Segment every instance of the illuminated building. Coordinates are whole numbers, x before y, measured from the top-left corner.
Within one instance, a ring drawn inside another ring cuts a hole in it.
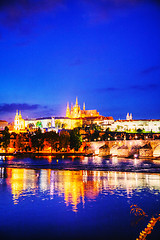
[[[25,129],[25,122],[23,118],[22,120],[21,111],[19,111],[19,114],[17,109],[16,114],[14,121],[14,128],[16,131],[20,131]]]
[[[66,117],[71,118],[80,118],[93,117],[97,117],[101,116],[98,114],[100,113],[96,111],[98,110],[86,110],[85,107],[85,102],[83,105],[83,110],[80,109],[80,105],[78,105],[78,100],[76,97],[76,102],[74,106],[72,105],[71,104],[71,108],[70,110],[69,103],[67,103],[66,116]]]
[[[139,129],[143,130],[147,132],[160,132],[160,119],[145,119],[143,120],[117,120],[112,124],[110,125],[110,129],[113,131],[137,131],[137,129]]]
[[[14,123],[14,129],[17,131],[22,131],[25,129],[34,129],[38,128],[50,130],[58,131],[58,129],[64,129],[62,128],[68,129],[72,129],[76,127],[80,127],[84,124],[90,125],[88,124],[94,123],[99,125],[104,122],[108,124],[110,121],[110,123],[114,121],[112,117],[105,117],[101,116],[97,110],[86,110],[85,107],[85,102],[83,105],[83,110],[81,110],[79,104],[78,105],[78,100],[76,97],[76,102],[74,106],[71,106],[71,110],[69,107],[69,103],[67,104],[66,115],[65,117],[53,117],[43,118],[27,119],[23,120],[20,112],[19,115],[17,110]]]
[[[3,120],[0,120],[0,130],[4,130],[7,125],[8,127],[8,122]]]
[[[44,118],[40,118],[30,119],[25,119],[25,127],[28,128],[32,129],[36,128],[47,129],[53,129],[51,130],[55,129],[55,119],[52,117],[48,117]]]
[[[131,114],[127,113],[126,120],[132,120],[132,112]]]
[[[69,103],[67,103],[66,114],[66,118],[63,120],[66,125],[67,125],[69,129],[73,129],[75,127],[80,126],[80,128],[83,124],[86,125],[96,124],[103,127],[104,126],[112,124],[114,121],[113,117],[105,117],[101,115],[100,115],[98,111],[94,109],[95,110],[86,110],[85,105],[85,103],[83,103],[83,107],[82,111],[79,104],[78,105],[78,100],[76,97],[76,102],[74,106],[71,103],[71,108],[69,107]]]
[[[126,120],[118,120],[114,121],[113,117],[105,117],[99,114],[100,113],[96,110],[86,110],[85,106],[85,102],[83,105],[83,109],[81,110],[79,103],[78,105],[78,100],[76,97],[76,102],[74,106],[71,103],[71,108],[67,102],[66,114],[66,117],[55,117],[28,119],[22,119],[21,112],[18,113],[18,110],[17,110],[14,122],[14,130],[17,131],[23,131],[26,129],[34,129],[38,128],[45,129],[49,131],[54,130],[54,131],[58,131],[58,129],[72,129],[76,127],[82,127],[82,125],[86,125],[88,126],[92,124],[96,124],[100,126],[104,132],[107,128],[113,131],[117,131],[122,132],[129,131],[133,132],[138,130],[139,129],[143,130],[147,132],[160,132],[160,119],[154,120],[153,119],[149,120],[146,119],[142,120],[133,120],[132,118],[132,114],[127,113]],[[5,125],[5,123],[3,123],[3,128]]]

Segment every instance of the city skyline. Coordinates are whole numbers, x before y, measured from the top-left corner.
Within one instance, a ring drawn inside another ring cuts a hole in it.
[[[159,25],[160,21],[160,6],[159,1],[114,0],[98,1],[83,0],[75,1],[68,1],[63,0],[59,1],[43,0],[37,1],[31,0],[23,1],[16,0],[12,1],[1,1],[0,6],[0,27],[1,59],[0,63],[1,69],[0,73],[1,83],[0,106],[0,119],[9,121],[13,121],[16,109],[21,110],[24,118],[55,116],[65,116],[67,101],[75,103],[76,95],[82,108],[85,101],[87,109],[97,109],[100,114],[104,116],[113,116],[114,119],[125,119],[127,112],[132,113],[134,119],[160,119],[159,109],[160,105],[159,101],[160,51],[159,41],[160,33]]]

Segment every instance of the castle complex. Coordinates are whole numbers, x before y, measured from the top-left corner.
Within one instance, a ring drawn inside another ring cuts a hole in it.
[[[86,110],[85,108],[85,104],[83,104],[83,110],[80,109],[80,105],[78,104],[78,100],[76,97],[76,102],[74,106],[72,104],[70,110],[69,106],[69,102],[67,105],[66,112],[66,116],[64,117],[50,117],[46,118],[26,119],[22,119],[21,112],[17,113],[19,112],[17,110],[14,122],[14,130],[17,131],[22,131],[26,129],[35,129],[39,127],[42,129],[52,130],[56,130],[64,128],[67,129],[72,129],[76,127],[81,127],[84,123],[89,124],[92,122],[97,123],[100,121],[104,120],[104,119],[109,121],[109,118],[108,118],[101,116],[97,110]],[[113,121],[113,118],[110,119]]]
[[[76,102],[74,106],[72,105],[74,104],[71,104],[71,108],[70,110],[69,103],[67,103],[66,116],[66,117],[71,118],[81,118],[94,117],[98,117],[100,116],[98,111],[97,113],[97,110],[86,110],[85,107],[85,102],[83,105],[83,110],[81,110],[79,105],[78,104],[78,100],[76,97]]]
[[[126,132],[127,131],[136,131],[140,129],[147,132],[160,132],[160,120],[133,120],[132,118],[132,114],[127,113],[126,120],[118,120],[114,121],[113,117],[105,117],[101,115],[96,111],[98,110],[86,110],[85,108],[85,104],[84,102],[83,107],[82,111],[79,104],[78,105],[78,100],[76,97],[76,102],[74,106],[72,103],[70,108],[69,103],[67,103],[66,113],[66,117],[51,117],[45,118],[27,119],[23,119],[20,112],[17,111],[16,114],[14,122],[14,130],[17,131],[25,131],[28,129],[35,129],[40,128],[44,130],[51,131],[51,130],[58,131],[58,129],[72,129],[76,127],[82,127],[82,125],[87,125],[96,124],[101,127],[102,130],[110,129],[112,131]]]

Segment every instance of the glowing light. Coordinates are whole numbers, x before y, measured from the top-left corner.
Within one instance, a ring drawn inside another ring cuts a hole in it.
[[[98,155],[99,153],[99,149],[98,147],[95,151],[95,154]]]

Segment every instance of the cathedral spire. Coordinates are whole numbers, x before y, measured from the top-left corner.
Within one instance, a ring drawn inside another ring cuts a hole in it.
[[[129,112],[128,114],[127,112],[126,120],[130,120]]]
[[[85,101],[83,104],[83,109],[85,112]]]
[[[76,96],[76,105],[78,105],[78,98]]]
[[[18,110],[16,110],[16,116],[18,116]]]
[[[70,117],[70,113],[69,102],[67,102],[66,115],[66,117]]]

